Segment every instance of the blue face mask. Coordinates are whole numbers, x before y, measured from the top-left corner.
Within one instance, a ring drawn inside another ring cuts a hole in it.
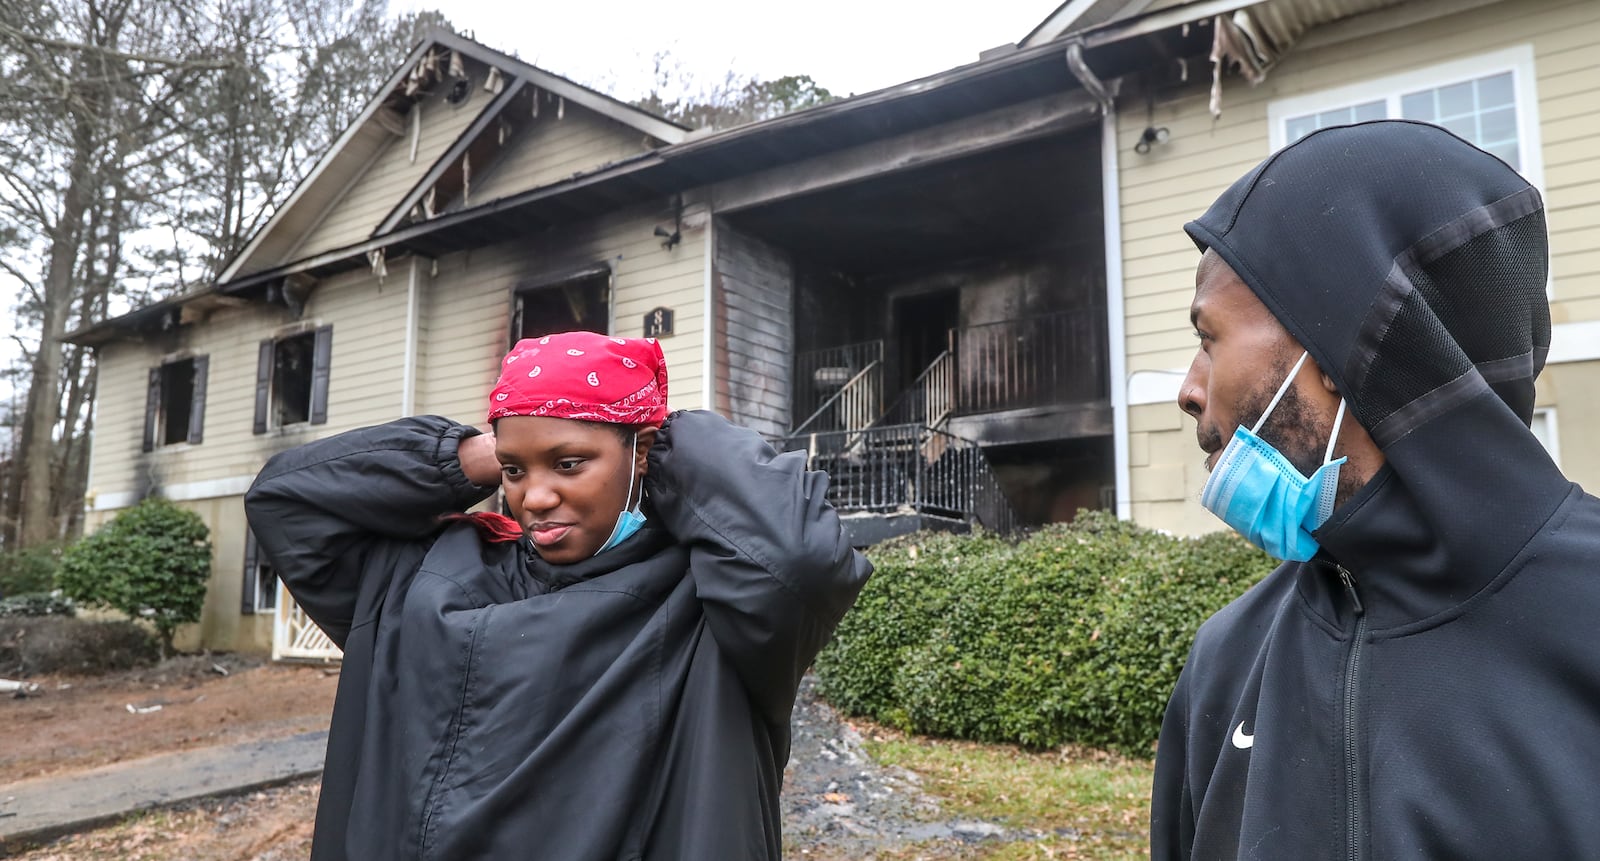
[[[595,556],[619,545],[632,536],[642,527],[646,519],[639,507],[642,502],[642,486],[641,488],[641,500],[630,508],[624,509],[619,515],[616,523],[607,541],[595,552]],[[633,459],[637,450],[637,431],[633,443],[628,449],[629,455],[628,461],[630,473],[629,487],[625,505],[633,500],[633,479],[637,471],[633,464]]]
[[[1333,511],[1340,468],[1347,458],[1331,459],[1346,407],[1342,399],[1321,467],[1307,479],[1285,456],[1256,435],[1305,362],[1308,354],[1304,352],[1254,427],[1249,429],[1240,426],[1220,455],[1201,493],[1201,504],[1250,541],[1276,558],[1293,561],[1309,561],[1320,547],[1311,533],[1325,522]]]

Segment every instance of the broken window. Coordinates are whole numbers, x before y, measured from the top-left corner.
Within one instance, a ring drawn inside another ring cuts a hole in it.
[[[523,338],[535,338],[554,333],[578,330],[606,334],[610,331],[610,312],[608,300],[610,277],[609,268],[587,273],[556,283],[518,290],[515,294],[515,303],[512,323],[511,343]]]
[[[275,610],[277,603],[278,580],[275,570],[265,555],[261,553],[252,531],[246,531],[246,556],[241,587],[241,614],[248,615]]]
[[[151,452],[154,448],[182,443],[196,444],[202,441],[206,380],[208,357],[200,356],[172,360],[150,369],[142,450]]]
[[[331,354],[331,326],[261,341],[258,362],[254,432],[260,434],[272,428],[282,428],[305,423],[321,424],[326,422],[329,373]]]

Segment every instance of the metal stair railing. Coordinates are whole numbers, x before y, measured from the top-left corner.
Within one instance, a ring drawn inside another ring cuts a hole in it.
[[[876,422],[882,416],[882,360],[874,360],[857,373],[790,433],[791,438],[810,433],[859,431]]]
[[[1005,496],[982,449],[976,442],[918,424],[880,425],[855,431],[822,431],[792,435],[778,443],[782,449],[807,451],[809,468],[825,470],[831,476],[827,500],[842,512],[914,512],[976,522],[993,531],[1008,533],[1019,527],[1018,519]]]
[[[948,349],[939,354],[918,376],[890,407],[879,423],[884,425],[905,424],[918,424],[937,429],[955,409],[955,355]]]

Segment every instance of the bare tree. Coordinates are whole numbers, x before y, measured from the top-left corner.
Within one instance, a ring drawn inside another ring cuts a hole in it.
[[[105,319],[112,310],[207,283],[263,223],[312,159],[340,132],[426,24],[444,22],[436,13],[391,20],[379,0],[0,0],[0,275],[22,289],[17,316],[25,325],[11,335],[24,354],[26,395],[4,477],[0,538],[6,547],[29,546],[58,538],[78,528],[96,377],[92,355],[62,340],[70,330]]]

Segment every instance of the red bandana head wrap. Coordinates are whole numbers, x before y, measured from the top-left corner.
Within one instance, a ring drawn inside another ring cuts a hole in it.
[[[666,418],[667,378],[663,352],[655,339],[629,339],[578,331],[520,340],[503,360],[500,376],[491,394],[487,416],[490,422],[507,416],[544,416],[616,424],[660,424]]]

